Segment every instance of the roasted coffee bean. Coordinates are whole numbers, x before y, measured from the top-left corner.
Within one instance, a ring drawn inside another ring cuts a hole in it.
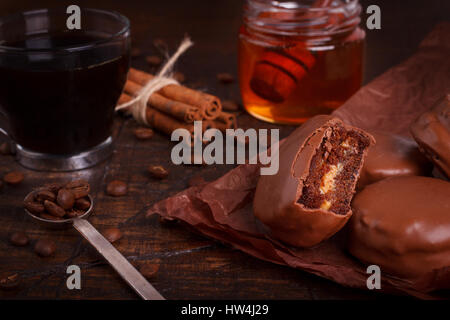
[[[71,209],[74,205],[75,201],[75,198],[72,192],[73,191],[71,191],[67,189],[60,189],[57,196],[57,202],[59,206],[65,210]]]
[[[223,103],[222,104],[223,110],[228,111],[237,111],[239,110],[239,106],[235,101],[229,100],[225,100],[221,102]]]
[[[135,137],[140,140],[147,140],[152,138],[154,134],[153,130],[149,128],[143,127],[141,127],[136,129],[135,128],[134,133]]]
[[[50,184],[46,184],[40,189],[45,190],[52,192],[55,196],[55,199],[57,194],[59,190],[65,186],[61,183],[48,183]]]
[[[43,204],[37,202],[31,201],[24,201],[24,206],[27,210],[33,214],[38,215],[44,212],[45,208]]]
[[[189,178],[188,185],[190,187],[204,185],[206,182],[204,178],[200,176],[195,176],[190,179]]]
[[[89,209],[91,205],[89,198],[81,198],[76,200],[74,206],[75,208],[80,210],[85,211]]]
[[[228,84],[234,82],[234,76],[228,73],[219,73],[218,75],[217,73],[217,78],[221,83]]]
[[[47,200],[45,200],[44,203],[45,210],[50,214],[56,217],[58,217],[63,218],[66,213],[64,209],[55,203]]]
[[[18,287],[20,283],[20,277],[17,273],[1,278],[0,281],[0,289],[3,290],[7,291],[8,290],[12,290]]]
[[[153,44],[160,52],[166,54],[168,50],[168,46],[165,40],[158,38],[154,40],[153,39]]]
[[[6,142],[0,144],[0,154],[4,155],[8,155],[12,154],[12,151],[10,143]]]
[[[90,190],[90,186],[88,182],[84,180],[76,180],[66,184],[65,188],[70,190],[74,196],[75,199],[77,199],[85,197],[89,194]]]
[[[148,170],[151,176],[158,179],[163,179],[167,177],[169,173],[164,167],[157,165],[150,165],[148,168]]]
[[[155,55],[151,55],[146,57],[146,61],[149,65],[154,66],[158,66],[162,63],[162,59],[160,57]]]
[[[107,228],[109,229],[105,229],[102,234],[109,242],[113,243],[121,239],[123,235],[122,236],[122,232],[119,229],[115,228]]]
[[[48,214],[44,212],[45,213],[41,213],[40,216],[43,220],[44,219],[52,221],[60,221],[65,219],[58,217]]]
[[[81,179],[79,180],[75,180],[68,183],[65,186],[66,189],[70,189],[80,187],[84,187],[89,185],[89,183],[85,180]]]
[[[106,191],[108,195],[116,197],[122,196],[126,195],[128,191],[127,186],[127,185],[125,182],[117,180],[113,180],[115,181],[111,181],[107,186]]]
[[[48,257],[54,254],[56,250],[56,245],[53,241],[41,239],[37,241],[34,247],[34,250],[39,256],[44,257]]]
[[[131,57],[135,58],[140,56],[142,55],[142,51],[139,48],[135,47],[133,48],[132,48],[130,53],[131,55]]]
[[[23,232],[15,232],[10,235],[9,240],[10,243],[15,246],[25,246],[29,243],[29,239],[27,235]]]
[[[146,263],[138,268],[139,271],[145,278],[150,279],[154,277],[157,273],[159,271],[159,267],[160,267],[159,263]]]
[[[78,187],[71,189],[71,191],[75,199],[79,199],[85,197],[89,194],[90,189],[89,184],[88,186],[80,187]]]
[[[75,218],[80,216],[84,214],[86,212],[81,210],[75,209],[71,209],[66,211],[66,214],[68,218]]]
[[[175,72],[172,77],[174,78],[172,79],[174,79],[180,83],[186,82],[185,81],[185,75],[183,73],[179,72]]]
[[[56,195],[52,191],[43,189],[45,190],[40,190],[35,193],[35,200],[41,203],[42,203],[46,200],[48,200],[54,202],[55,202],[56,198]]]
[[[7,183],[11,185],[16,185],[21,183],[24,179],[24,174],[20,172],[16,171],[14,171],[7,174],[3,177],[3,180]]]

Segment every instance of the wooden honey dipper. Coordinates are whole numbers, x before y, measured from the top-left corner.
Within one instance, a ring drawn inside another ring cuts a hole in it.
[[[256,63],[250,83],[250,86],[254,93],[267,100],[277,103],[283,102],[295,88],[300,80],[308,73],[315,63],[315,57],[308,49],[296,46],[289,50],[283,49],[278,50],[272,49],[268,49],[262,56],[260,60]]]
[[[307,49],[304,44],[297,44],[291,47],[278,49],[270,48],[265,51],[260,60],[256,62],[250,82],[250,86],[254,93],[266,100],[276,103],[281,103],[291,94],[296,87],[298,83],[311,69],[316,64],[316,59],[313,53]],[[329,6],[332,0],[319,0],[312,6],[316,8],[323,8]],[[322,13],[313,13],[316,15]]]

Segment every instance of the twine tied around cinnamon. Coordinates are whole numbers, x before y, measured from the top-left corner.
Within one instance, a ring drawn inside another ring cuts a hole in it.
[[[129,101],[116,106],[115,111],[121,110],[127,108],[131,109],[129,111],[135,120],[142,124],[149,125],[146,115],[147,102],[150,96],[164,87],[173,84],[179,84],[179,82],[172,78],[171,74],[174,64],[182,54],[194,44],[189,37],[185,37],[176,51],[168,60],[156,76],[145,84],[135,97],[134,97]]]

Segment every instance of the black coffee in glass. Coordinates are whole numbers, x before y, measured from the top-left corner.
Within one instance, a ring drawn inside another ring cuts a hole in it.
[[[9,121],[10,133],[15,142],[28,150],[50,154],[75,154],[93,147],[105,141],[111,134],[115,106],[123,88],[129,66],[129,50],[124,50],[124,44],[119,41],[101,43],[108,39],[101,33],[82,31],[67,31],[57,33],[31,35],[22,40],[0,43],[4,47],[16,48],[28,52],[23,54],[0,53],[0,105]]]

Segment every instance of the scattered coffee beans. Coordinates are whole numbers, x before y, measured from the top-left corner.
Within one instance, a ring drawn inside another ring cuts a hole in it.
[[[224,84],[229,84],[233,82],[234,82],[234,76],[228,73],[220,73],[216,75],[218,80],[219,81]]]
[[[29,242],[29,240],[28,235],[22,232],[15,232],[10,235],[9,241],[12,245],[17,246],[26,246]]]
[[[239,111],[239,106],[235,101],[229,100],[225,100],[221,102],[223,103],[222,104],[223,110],[228,111]]]
[[[44,240],[42,239],[37,241],[34,247],[34,251],[40,256],[43,257],[47,257],[51,256],[55,253],[56,249],[56,245],[53,241],[49,240]]]
[[[90,188],[89,183],[81,179],[64,184],[47,184],[26,196],[24,200],[24,207],[33,214],[39,216],[44,219],[55,221],[77,217],[85,213],[90,208],[91,204],[88,195]]]
[[[20,277],[17,273],[1,278],[0,281],[0,289],[3,290],[7,291],[8,290],[12,290],[18,287],[20,283]]]
[[[148,168],[148,170],[151,176],[157,179],[162,179],[166,178],[169,174],[169,173],[164,167],[156,165],[150,165]]]
[[[116,197],[122,196],[126,195],[128,191],[127,186],[128,185],[124,182],[119,180],[112,180],[107,186],[106,191],[108,195]]]
[[[186,82],[185,81],[185,75],[183,73],[179,72],[175,72],[172,77],[177,81],[180,83]]]
[[[14,171],[5,175],[3,179],[5,182],[11,185],[17,185],[21,183],[24,179],[24,174],[20,172],[16,171]]]
[[[115,228],[108,228],[103,231],[103,236],[111,243],[113,243],[121,239],[123,235],[122,236],[122,232],[119,229]]]
[[[142,55],[142,51],[139,48],[135,47],[136,48],[132,48],[131,51],[131,57],[136,58]]]
[[[159,263],[146,263],[138,268],[139,271],[145,278],[150,279],[154,277],[157,273],[159,271],[159,267],[160,267]]]
[[[143,127],[141,127],[136,129],[135,128],[134,133],[135,137],[140,140],[147,140],[152,138],[154,134],[153,130],[149,128]]]
[[[158,56],[154,55],[150,56],[147,56],[146,58],[146,62],[151,66],[158,66],[162,63],[162,59]]]
[[[12,154],[11,146],[10,143],[6,142],[4,142],[0,144],[0,154],[4,155],[8,155]]]

